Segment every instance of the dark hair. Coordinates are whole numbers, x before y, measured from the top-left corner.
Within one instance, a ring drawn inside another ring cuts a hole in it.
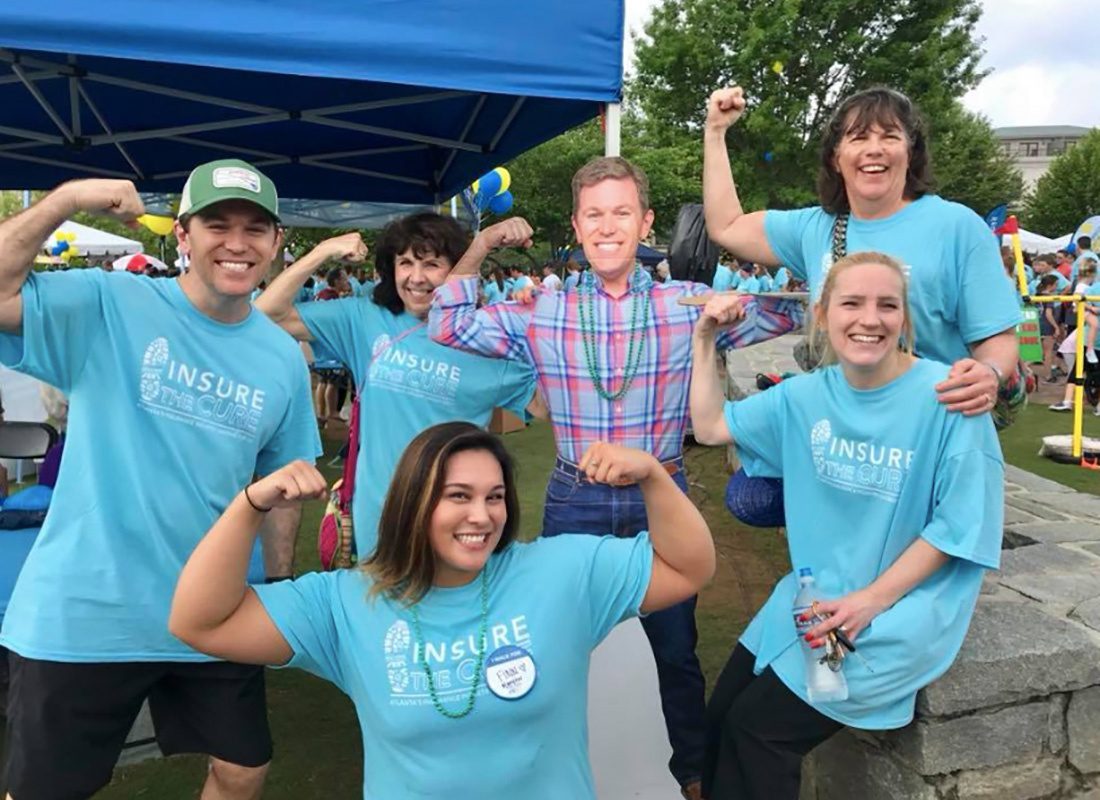
[[[457,421],[438,424],[424,430],[409,443],[397,464],[383,507],[379,522],[377,547],[361,568],[373,578],[371,596],[383,593],[396,600],[410,604],[417,602],[430,590],[435,576],[436,562],[430,539],[431,519],[442,495],[448,459],[460,452],[475,450],[489,452],[500,464],[504,482],[506,517],[501,537],[494,552],[503,552],[514,540],[519,528],[520,512],[512,458],[499,438],[470,423]]]
[[[344,275],[345,271],[343,268],[337,267],[328,270],[325,277],[327,283],[330,287]]]
[[[499,266],[493,266],[491,274],[492,279],[496,282],[499,290],[503,292],[505,288],[504,277],[504,270]]]
[[[457,221],[452,218],[429,212],[422,212],[399,219],[386,226],[377,240],[375,266],[378,278],[372,294],[373,301],[396,315],[404,312],[404,304],[397,292],[395,277],[396,258],[410,249],[418,259],[430,254],[447,259],[453,267],[466,251],[469,242],[467,235]]]
[[[1041,286],[1045,284],[1055,283],[1057,279],[1057,275],[1054,273],[1048,273],[1041,276],[1038,281],[1037,285]]]
[[[1084,235],[1077,238],[1076,243],[1078,248],[1083,250],[1087,250],[1091,249],[1092,243],[1091,236]]]
[[[903,131],[909,144],[909,161],[904,190],[905,199],[916,200],[931,190],[933,180],[925,124],[920,112],[904,94],[885,87],[873,87],[848,97],[836,109],[825,128],[822,143],[820,168],[817,183],[819,200],[823,210],[833,214],[851,211],[844,182],[834,163],[836,152],[844,136],[851,131],[865,130],[876,124],[883,127],[897,126]]]

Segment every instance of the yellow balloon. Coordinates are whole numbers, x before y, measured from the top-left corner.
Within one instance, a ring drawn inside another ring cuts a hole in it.
[[[772,64],[772,69],[777,75],[782,73],[784,69],[784,66],[782,62],[777,60]]]
[[[171,217],[143,214],[137,218],[137,221],[142,224],[156,235],[161,236],[166,236],[171,233],[174,227],[174,221]]]
[[[509,171],[503,167],[498,167],[493,170],[501,177],[501,187],[497,193],[498,195],[508,191],[511,184],[511,177]]]
[[[471,189],[474,194],[478,193],[480,186],[480,180],[476,180],[471,184]]]

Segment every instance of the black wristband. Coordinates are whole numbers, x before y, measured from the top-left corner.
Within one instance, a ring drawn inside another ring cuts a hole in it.
[[[272,508],[264,508],[257,505],[251,498],[248,491],[249,486],[244,487],[244,495],[247,501],[251,507],[255,510],[260,513],[265,513],[269,512]]]

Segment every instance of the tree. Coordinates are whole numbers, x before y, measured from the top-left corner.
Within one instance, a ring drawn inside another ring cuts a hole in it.
[[[804,204],[813,200],[820,131],[840,99],[856,90],[874,84],[886,84],[909,94],[934,123],[953,112],[953,101],[981,81],[979,62],[982,52],[973,30],[981,12],[977,0],[900,0],[887,4],[871,0],[665,0],[654,11],[636,45],[636,73],[630,85],[631,95],[654,142],[691,136],[700,141],[706,99],[715,88],[738,83],[745,88],[750,100],[749,110],[730,134],[731,157],[741,196],[747,207],[781,207]]]
[[[574,173],[590,159],[604,152],[603,134],[597,121],[593,120],[569,131],[514,159],[508,166],[513,178],[512,190],[516,198],[515,213],[527,219],[535,229],[537,246],[546,243],[553,252],[574,240],[571,226],[572,202],[571,182]],[[702,154],[700,143],[695,136],[664,137],[656,142],[636,116],[627,112],[622,120],[622,154],[645,171],[650,185],[650,204],[655,212],[655,231],[659,238],[667,237],[682,204],[701,201],[701,180]]]
[[[1039,179],[1034,192],[1028,199],[1022,221],[1026,228],[1049,237],[1057,237],[1076,230],[1083,220],[1100,213],[1100,129],[1093,129],[1072,148],[1056,158],[1045,175]]]
[[[983,216],[994,207],[1006,203],[1013,204],[1023,196],[1023,179],[1009,157],[1002,151],[989,123],[983,116],[965,110],[957,100],[935,122],[930,131],[931,151],[937,193],[949,199],[962,203]]]
[[[574,240],[570,220],[572,209],[571,181],[574,173],[591,158],[603,153],[603,136],[598,121],[592,120],[568,131],[519,156],[507,165],[512,177],[512,191],[515,198],[514,213],[526,219],[534,227],[536,245],[548,243],[553,252]]]

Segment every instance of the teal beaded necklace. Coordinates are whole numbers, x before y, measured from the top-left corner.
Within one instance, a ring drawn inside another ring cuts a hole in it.
[[[478,689],[480,685],[487,643],[488,589],[487,565],[481,572],[481,589],[480,593],[481,609],[476,666],[473,681],[463,709],[459,711],[451,711],[444,707],[438,695],[435,685],[432,671],[427,662],[425,644],[421,629],[418,611],[416,605],[410,607],[416,644],[424,662],[424,668],[427,678],[430,697],[436,710],[442,715],[451,719],[459,719],[468,715],[473,709]]]
[[[637,288],[638,275],[633,276],[634,284],[630,290],[633,297],[630,336],[622,383],[617,392],[611,393],[604,385],[599,373],[596,337],[595,278],[589,273],[581,283],[578,304],[579,316],[586,367],[593,386],[598,395],[608,401],[616,401],[626,395],[639,368],[644,347],[645,325],[648,321],[650,296],[648,289],[643,292]],[[588,308],[586,315],[586,299]]]

